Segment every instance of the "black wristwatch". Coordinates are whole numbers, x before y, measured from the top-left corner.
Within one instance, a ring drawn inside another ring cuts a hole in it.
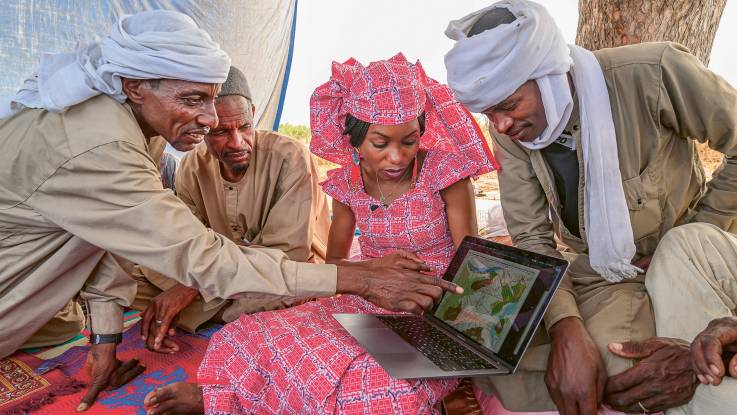
[[[111,343],[120,344],[122,341],[123,337],[122,333],[108,334],[99,334],[91,333],[89,340],[92,345],[103,344],[107,344]]]

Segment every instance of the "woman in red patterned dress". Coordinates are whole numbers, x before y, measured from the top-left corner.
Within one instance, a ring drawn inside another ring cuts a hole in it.
[[[473,187],[469,178],[494,170],[494,163],[483,136],[474,120],[461,104],[455,100],[449,88],[427,77],[419,63],[412,65],[400,54],[390,59],[372,63],[366,67],[353,60],[340,64],[334,63],[331,80],[317,88],[311,99],[312,153],[342,166],[329,172],[329,177],[323,184],[324,191],[333,198],[333,221],[330,232],[327,255],[328,262],[340,263],[348,257],[356,225],[362,234],[359,239],[362,259],[380,262],[416,260],[429,265],[434,274],[442,275],[464,236],[477,233]]]
[[[334,221],[330,232],[328,256],[333,263],[346,261],[356,225],[360,230],[361,257],[365,262],[389,262],[415,268],[420,263],[428,266],[426,271],[442,276],[463,236],[477,233],[473,193],[469,178],[491,171],[497,166],[475,121],[465,108],[455,100],[449,88],[427,77],[419,64],[410,64],[400,53],[386,61],[373,62],[366,67],[352,59],[342,64],[334,63],[331,80],[317,88],[311,99],[312,152],[343,167],[331,171],[322,188],[334,199]],[[457,380],[393,380],[332,317],[332,313],[375,313],[388,312],[357,296],[345,295],[313,301],[287,309],[242,316],[213,335],[197,376],[201,393],[188,393],[189,403],[175,396],[178,388],[187,388],[187,384],[170,385],[165,392],[147,396],[147,408],[155,408],[160,401],[151,401],[152,396],[203,408],[207,414],[274,413],[300,414],[305,413],[407,414],[434,413],[437,402],[455,387]]]

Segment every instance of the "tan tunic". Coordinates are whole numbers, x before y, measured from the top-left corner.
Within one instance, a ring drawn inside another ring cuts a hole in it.
[[[165,151],[167,142],[163,137],[159,136],[155,136],[148,139],[147,143],[148,153],[153,161],[158,165],[160,164],[160,161]]]
[[[733,232],[737,230],[737,93],[726,81],[709,71],[682,46],[672,43],[650,43],[602,50],[594,52],[604,71],[616,133],[620,169],[637,251],[636,258],[653,254],[662,236],[673,227],[690,222],[708,222]],[[577,144],[579,167],[579,223],[581,238],[571,235],[561,220],[561,207],[552,174],[540,152],[527,150],[504,135],[493,135],[495,154],[502,165],[499,174],[502,205],[506,222],[515,246],[557,256],[555,234],[573,252],[564,254],[572,263],[545,316],[547,329],[562,318],[573,316],[580,318],[600,351],[609,374],[619,373],[632,365],[630,360],[618,358],[607,351],[607,343],[617,341],[641,340],[655,335],[652,307],[644,285],[645,275],[616,284],[606,282],[589,265],[584,222],[584,172],[577,109],[568,124]],[[539,330],[533,343],[524,356],[516,375],[488,380],[507,409],[518,411],[538,411],[555,409],[543,381],[551,345],[545,330]],[[708,184],[693,141],[708,142],[710,147],[725,154],[725,161]]]
[[[625,195],[630,214],[638,257],[652,254],[663,234],[674,226],[693,221],[712,223],[727,231],[737,231],[737,98],[737,92],[725,81],[709,71],[682,46],[672,43],[652,43],[604,50],[594,52],[603,67],[610,98],[616,132],[620,167]],[[572,129],[578,145],[580,181],[579,192],[579,219],[582,238],[576,238],[565,227],[560,219],[560,206],[553,178],[539,151],[528,151],[505,136],[494,135],[495,154],[499,157],[502,169],[499,175],[502,204],[507,225],[516,246],[557,256],[554,234],[559,234],[562,241],[576,252],[587,253],[583,208],[583,169],[581,151],[580,130]],[[708,184],[696,151],[694,139],[705,143],[728,156]],[[562,295],[550,307],[546,321],[548,326],[564,316],[576,315],[574,293],[567,287],[572,296]]]
[[[268,131],[256,131],[254,138],[254,149],[249,167],[244,176],[238,183],[230,183],[221,177],[218,160],[209,153],[203,144],[185,156],[177,172],[176,184],[178,196],[206,226],[240,244],[250,244],[280,249],[294,261],[324,262],[330,222],[326,199],[320,188],[317,168],[307,148],[296,140]]]
[[[316,165],[307,147],[291,138],[267,131],[257,131],[254,137],[254,147],[249,167],[239,183],[230,183],[221,177],[219,161],[209,153],[205,145],[200,145],[184,157],[177,171],[176,186],[178,196],[204,224],[240,245],[254,245],[278,249],[284,252],[294,261],[324,263],[330,222],[326,198],[320,187]],[[217,299],[205,304],[198,300],[182,311],[178,321],[179,327],[192,332],[215,315],[226,303]],[[161,292],[176,285],[175,281],[144,268],[141,273],[155,288],[146,286],[146,282],[139,280],[138,293],[134,308],[144,309],[150,300]],[[289,304],[277,298],[258,295],[246,297],[232,305],[223,315],[226,322],[243,313],[282,307]]]
[[[279,250],[242,248],[202,225],[182,202],[162,186],[156,163],[148,156],[145,139],[129,107],[102,95],[73,107],[61,114],[28,109],[0,122],[0,141],[3,145],[0,160],[3,172],[0,176],[0,357],[10,354],[80,291],[89,306],[91,330],[102,334],[122,331],[122,306],[128,306],[135,295],[136,285],[129,275],[134,262],[200,290],[206,298],[235,298],[245,293],[256,292],[291,297],[327,296],[335,293],[336,266],[292,262]]]

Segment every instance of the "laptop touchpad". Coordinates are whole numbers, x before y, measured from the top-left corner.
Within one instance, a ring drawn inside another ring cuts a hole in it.
[[[361,344],[371,353],[417,353],[416,349],[404,341],[401,337],[391,330],[386,328],[366,328],[368,329],[352,330],[351,333],[356,339]]]

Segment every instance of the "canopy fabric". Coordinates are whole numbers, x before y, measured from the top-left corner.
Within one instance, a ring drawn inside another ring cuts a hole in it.
[[[0,76],[0,96],[14,95],[28,75],[35,70],[41,53],[72,51],[79,40],[91,40],[94,36],[107,34],[120,16],[145,10],[158,9],[175,10],[186,14],[211,35],[230,56],[232,63],[246,74],[253,93],[253,101],[256,106],[256,120],[259,128],[272,129],[277,124],[289,73],[289,63],[295,30],[297,0],[148,0],[144,2],[133,2],[126,0],[112,0],[101,2],[94,0],[81,0],[74,2],[55,0],[44,4],[19,0],[6,0],[0,12],[0,59],[4,69]]]

